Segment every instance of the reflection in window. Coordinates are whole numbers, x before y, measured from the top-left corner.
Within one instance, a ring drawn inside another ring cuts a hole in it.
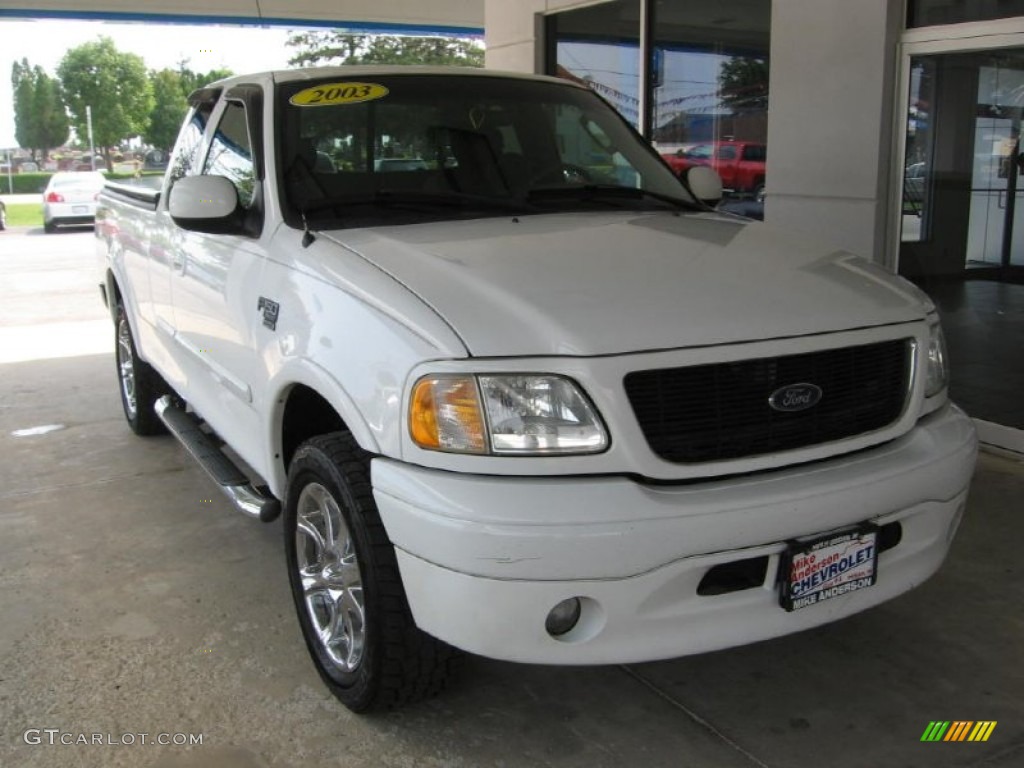
[[[694,164],[710,164],[722,177],[725,188],[735,194],[757,194],[764,188],[767,130],[770,18],[770,0],[724,0],[714,3],[691,0],[654,3],[653,140],[659,152],[671,158],[674,169],[682,171]]]
[[[911,66],[910,91],[907,119],[906,148],[902,198],[901,241],[906,242],[919,242],[928,238],[928,222],[931,210],[931,183],[934,149],[934,129],[932,106],[935,102],[936,66],[937,59],[929,57],[913,58]]]
[[[217,175],[227,177],[237,189],[240,203],[243,208],[249,208],[253,201],[255,182],[255,175],[251,143],[249,139],[245,109],[239,102],[228,102],[212,140],[203,175]]]
[[[767,0],[617,0],[549,16],[547,22],[547,73],[582,82],[605,97],[627,120],[637,126],[650,126],[649,138],[678,174],[697,164],[712,166],[721,176],[727,193],[761,199],[765,186],[771,1]],[[644,8],[652,30],[648,49],[641,58],[639,48],[641,18]],[[641,100],[640,58],[650,62],[648,76],[651,92]]]
[[[184,124],[175,143],[173,158],[170,163],[170,180],[171,184],[183,177],[197,172],[198,155],[211,111],[211,104],[201,104],[191,110],[188,120]]]
[[[604,97],[635,127],[641,123],[640,106],[639,44],[641,0],[615,0],[610,2],[548,16],[547,38],[551,46],[547,59],[547,73],[586,85]]]

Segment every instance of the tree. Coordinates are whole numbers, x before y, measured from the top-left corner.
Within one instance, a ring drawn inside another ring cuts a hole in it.
[[[155,105],[150,117],[149,125],[143,136],[148,144],[160,150],[169,151],[173,145],[187,109],[187,101],[179,72],[168,69],[151,72],[150,77]]]
[[[20,62],[15,62],[12,66],[12,85],[14,105],[15,138],[19,146],[30,149],[34,157],[35,115],[33,109],[34,86],[31,66],[25,58]]]
[[[205,86],[212,82],[231,76],[235,73],[232,70],[223,68],[214,69],[205,73],[201,73],[193,72],[188,66],[188,60],[184,60],[178,63],[178,72],[180,79],[182,91],[186,99],[191,93],[197,89]]]
[[[378,35],[357,35],[335,30],[297,33],[290,36],[286,45],[297,50],[289,60],[290,65],[307,66],[331,64],[391,64],[453,65],[482,67],[484,62],[484,50],[476,40],[469,38],[447,37],[409,37]]]
[[[149,77],[152,88],[155,106],[151,115],[148,129],[144,132],[143,137],[147,143],[156,148],[169,152],[175,141],[188,105],[188,96],[195,90],[217,80],[232,76],[233,72],[227,69],[215,69],[205,73],[197,73],[188,68],[188,60],[179,61],[178,70],[166,69],[150,72]]]
[[[69,125],[59,83],[56,79],[52,78],[39,66],[31,67],[26,59],[12,65],[12,83],[14,95],[15,119],[15,137],[21,147],[29,149],[33,160],[40,154],[42,161],[47,158],[50,149],[65,144],[69,135]]]
[[[91,107],[94,142],[103,154],[108,170],[113,170],[111,149],[127,138],[141,135],[146,131],[154,105],[152,89],[143,60],[139,56],[118,51],[110,37],[100,37],[98,41],[84,44],[67,52],[58,68],[71,118],[78,136],[83,139],[88,138],[87,107]]]
[[[723,62],[719,75],[722,103],[730,108],[734,114],[756,111],[766,111],[768,107],[769,67],[767,60],[763,58],[741,57],[734,57]]]
[[[34,97],[34,109],[36,113],[37,125],[38,148],[41,152],[43,161],[47,160],[49,149],[64,145],[70,136],[70,127],[60,82],[46,74],[41,68],[37,67],[36,87]]]

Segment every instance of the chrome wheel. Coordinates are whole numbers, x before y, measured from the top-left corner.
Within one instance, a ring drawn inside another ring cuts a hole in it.
[[[123,313],[118,321],[117,334],[117,347],[118,369],[126,414],[129,419],[134,419],[137,414],[136,381],[133,351],[130,327]]]
[[[358,668],[363,657],[366,637],[366,625],[362,579],[354,541],[336,500],[322,484],[311,482],[303,488],[297,501],[295,536],[296,564],[306,611],[317,639],[324,653],[341,671],[352,673]]]

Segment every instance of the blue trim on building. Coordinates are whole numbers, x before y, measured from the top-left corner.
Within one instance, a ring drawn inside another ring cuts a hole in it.
[[[241,26],[280,26],[329,29],[340,29],[348,32],[370,34],[395,34],[415,36],[438,36],[483,37],[483,28],[467,26],[420,25],[378,22],[365,22],[292,18],[210,15],[192,15],[131,12],[116,12],[15,9],[2,8],[0,12],[0,19],[46,20],[50,19],[96,21],[164,23],[169,24],[223,24]]]

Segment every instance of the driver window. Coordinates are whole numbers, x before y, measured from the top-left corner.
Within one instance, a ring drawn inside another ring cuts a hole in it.
[[[248,133],[245,108],[240,102],[228,102],[213,136],[203,171],[203,175],[217,175],[227,177],[237,189],[241,207],[248,209],[252,206],[255,192],[255,172],[251,144]]]
[[[212,110],[212,104],[204,103],[193,108],[188,119],[183,126],[176,141],[170,166],[169,180],[171,185],[184,176],[192,175],[198,172],[198,157],[206,127]]]

